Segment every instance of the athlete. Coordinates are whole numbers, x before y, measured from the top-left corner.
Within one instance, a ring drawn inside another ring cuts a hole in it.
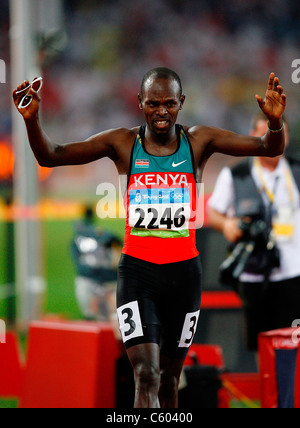
[[[283,154],[285,139],[282,118],[286,104],[286,97],[277,77],[272,72],[269,78],[265,100],[256,95],[257,102],[269,121],[269,129],[263,138],[239,135],[225,130],[203,126],[188,127],[177,125],[177,117],[185,102],[180,79],[176,73],[166,68],[155,68],[144,76],[138,98],[139,106],[144,115],[146,126],[129,129],[115,129],[102,132],[85,141],[66,144],[57,144],[51,141],[41,127],[39,117],[40,96],[26,80],[13,93],[14,102],[25,121],[30,145],[39,164],[45,167],[85,164],[107,156],[115,163],[119,174],[128,176],[128,185],[125,201],[127,216],[124,248],[119,268],[119,279],[117,303],[120,328],[130,362],[134,370],[136,390],[134,408],[176,408],[178,404],[178,384],[188,350],[193,340],[199,316],[201,299],[201,265],[196,247],[195,230],[195,218],[196,180],[200,178],[207,160],[215,152],[236,156],[255,156],[274,157]],[[21,101],[27,88],[29,92],[26,101]]]

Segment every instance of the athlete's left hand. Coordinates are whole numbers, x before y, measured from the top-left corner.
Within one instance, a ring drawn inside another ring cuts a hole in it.
[[[270,121],[271,122],[280,120],[285,110],[287,102],[286,96],[283,92],[283,87],[279,85],[279,80],[277,76],[276,78],[274,73],[271,73],[269,79],[267,91],[264,100],[261,96],[257,95],[256,96],[257,101],[261,109]]]

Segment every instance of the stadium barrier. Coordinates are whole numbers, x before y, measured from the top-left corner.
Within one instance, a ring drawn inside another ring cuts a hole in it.
[[[0,397],[7,398],[20,398],[22,392],[24,372],[24,365],[22,360],[20,348],[17,337],[14,333],[10,332],[6,332],[6,342],[0,344]]]
[[[113,328],[109,323],[80,322],[53,322],[41,321],[31,323],[29,331],[27,359],[23,391],[20,406],[22,408],[115,408],[116,387],[115,369],[119,351]]]
[[[262,389],[262,408],[300,408],[300,349],[299,340],[295,340],[295,333],[297,333],[297,328],[289,328],[285,329],[281,329],[259,334],[259,348],[260,370]]]

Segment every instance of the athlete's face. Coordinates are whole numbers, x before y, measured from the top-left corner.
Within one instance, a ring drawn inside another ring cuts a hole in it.
[[[145,83],[144,87],[143,94],[139,94],[139,105],[144,114],[145,119],[148,126],[152,132],[158,135],[168,134],[172,129],[176,123],[179,111],[181,110],[185,99],[184,95],[180,96],[180,88],[177,82],[172,79],[157,79],[151,78]]]

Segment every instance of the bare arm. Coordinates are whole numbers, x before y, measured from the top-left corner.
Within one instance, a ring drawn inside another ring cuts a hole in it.
[[[205,127],[191,129],[190,132],[200,135],[201,133],[206,136],[207,146],[207,154],[209,156],[216,152],[228,155],[237,156],[253,156],[276,157],[283,153],[285,145],[285,137],[282,118],[286,105],[286,97],[283,93],[283,89],[279,84],[279,80],[272,72],[269,78],[267,93],[264,100],[258,95],[256,95],[257,102],[269,121],[270,129],[276,131],[280,130],[280,132],[273,132],[269,130],[265,136],[261,138],[239,135],[232,132],[215,128]]]
[[[32,150],[37,160],[41,166],[49,167],[53,167],[69,165],[80,165],[89,163],[105,157],[108,157],[113,160],[117,160],[117,156],[114,150],[113,145],[114,141],[118,138],[118,133],[121,133],[121,130],[109,130],[89,138],[88,140],[81,142],[75,142],[61,145],[52,142],[42,129],[38,118],[31,120],[25,120],[29,142]]]
[[[39,117],[40,97],[32,88],[30,93],[33,99],[30,105],[23,109],[19,109],[20,96],[16,93],[30,84],[26,81],[13,92],[14,103],[24,119],[31,148],[36,158],[40,165],[48,167],[52,167],[66,165],[74,165],[85,164],[100,159],[104,157],[108,157],[115,161],[117,160],[117,155],[114,149],[114,142],[120,140],[124,134],[125,130],[109,130],[94,136],[85,141],[61,145],[52,142],[42,129],[40,124]]]
[[[210,139],[207,149],[210,155],[214,153],[219,153],[239,157],[259,156],[268,157],[276,157],[283,154],[285,145],[285,136],[284,129],[277,133],[274,133],[269,130],[265,136],[261,138],[244,135],[240,135],[229,131],[215,128],[206,128],[206,132]],[[282,122],[272,122],[274,127],[273,129],[281,129],[282,125]]]

